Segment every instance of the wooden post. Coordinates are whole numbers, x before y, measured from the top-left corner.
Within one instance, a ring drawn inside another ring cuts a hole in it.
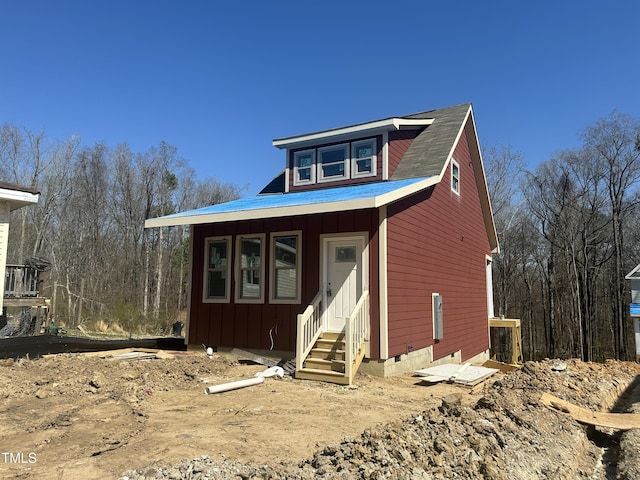
[[[521,334],[521,323],[520,319],[489,318],[489,326],[492,328],[507,328],[511,329],[512,344],[511,349],[511,363],[516,364],[522,363]]]

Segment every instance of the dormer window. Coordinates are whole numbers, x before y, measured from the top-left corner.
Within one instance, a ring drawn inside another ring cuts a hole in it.
[[[363,140],[357,140],[336,145],[330,145],[293,152],[292,166],[293,186],[300,186],[368,177],[377,176],[378,150],[378,144],[375,137]]]
[[[364,140],[366,141],[354,142],[352,145],[352,177],[354,178],[372,176],[376,176],[376,161],[377,157],[375,148],[376,144],[375,139]]]
[[[318,156],[319,160],[318,171],[318,182],[339,180],[348,178],[348,170],[347,166],[349,158],[348,155],[348,144],[326,147],[318,149]]]
[[[315,183],[315,149],[296,152],[294,155],[294,185],[302,185]]]

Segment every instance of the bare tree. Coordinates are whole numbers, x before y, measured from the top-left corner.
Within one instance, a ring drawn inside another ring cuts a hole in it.
[[[629,355],[628,341],[630,328],[625,301],[626,284],[623,280],[625,275],[624,242],[624,224],[631,211],[637,206],[637,199],[633,197],[634,190],[637,186],[640,179],[640,151],[637,146],[640,135],[640,123],[628,115],[615,111],[608,116],[599,120],[584,130],[582,137],[587,151],[599,169],[608,193],[614,255],[614,265],[612,282],[614,299],[613,307],[614,319],[615,351],[616,358],[627,359]]]

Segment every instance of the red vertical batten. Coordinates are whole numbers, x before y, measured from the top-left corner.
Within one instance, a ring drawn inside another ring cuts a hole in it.
[[[388,289],[389,355],[393,356],[433,345],[434,358],[440,358],[461,349],[463,361],[488,349],[488,319],[486,285],[486,257],[490,251],[468,144],[464,134],[456,146],[453,157],[460,167],[460,196],[451,191],[451,165],[447,168],[442,181],[433,187],[388,206]],[[444,334],[442,340],[433,341],[432,292],[443,296]]]
[[[303,311],[319,290],[320,274],[320,238],[321,234],[365,232],[369,235],[369,281],[371,308],[371,317],[378,316],[378,251],[377,242],[378,212],[374,209],[340,212],[251,221],[229,222],[193,226],[192,239],[194,246],[189,338],[189,345],[214,345],[220,347],[230,347],[295,351],[297,315]],[[237,235],[265,233],[265,301],[260,304],[235,304],[234,299],[234,286],[235,272],[232,268],[231,291],[231,301],[227,303],[206,303],[202,301],[203,294],[204,242],[207,237],[232,235],[232,265],[235,265],[235,243]],[[302,231],[302,261],[301,304],[269,304],[270,236],[271,232]]]

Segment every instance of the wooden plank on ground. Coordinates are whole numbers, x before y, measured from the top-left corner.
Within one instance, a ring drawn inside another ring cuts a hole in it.
[[[640,428],[640,414],[622,413],[594,412],[576,405],[545,392],[540,399],[540,403],[549,407],[563,412],[568,414],[576,420],[581,423],[620,430],[628,430],[636,428]]]
[[[520,366],[497,361],[495,360],[487,360],[481,365],[488,368],[497,369],[502,372],[511,372],[519,369]]]

